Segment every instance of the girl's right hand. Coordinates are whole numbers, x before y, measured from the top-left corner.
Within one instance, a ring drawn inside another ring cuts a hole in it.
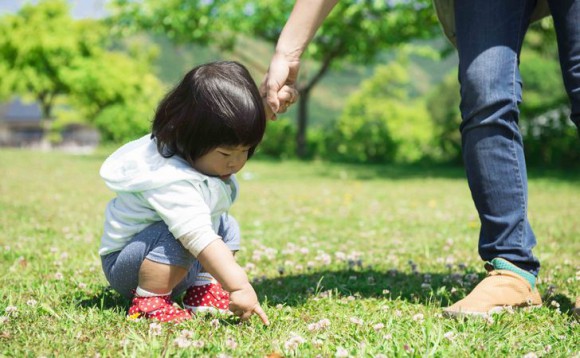
[[[243,321],[248,320],[252,314],[257,314],[265,325],[269,325],[268,317],[259,304],[256,293],[250,283],[248,283],[239,290],[230,292],[230,297],[229,310],[239,317]]]

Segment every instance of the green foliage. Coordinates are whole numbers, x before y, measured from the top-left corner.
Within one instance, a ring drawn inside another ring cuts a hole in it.
[[[312,73],[307,79],[301,78],[297,86],[304,101],[308,100],[312,89],[328,71],[331,66],[338,66],[342,62],[371,64],[383,50],[420,38],[429,38],[438,33],[436,17],[428,0],[392,2],[363,0],[339,1],[335,8],[324,22],[317,35],[307,49],[307,54],[303,57],[315,60],[320,65],[314,70],[302,69],[301,74]],[[112,20],[124,27],[151,31],[164,34],[178,43],[191,43],[215,45],[233,50],[239,35],[256,36],[271,43],[276,42],[294,3],[290,0],[228,0],[195,1],[177,0],[162,2],[154,1],[114,0],[116,12]],[[308,124],[307,110],[297,112],[297,123],[299,136],[298,143],[308,143],[305,137]],[[297,147],[297,151],[302,155],[306,153],[306,149]],[[266,69],[267,59],[263,67]]]
[[[461,146],[461,135],[459,129],[461,121],[461,116],[459,108],[460,99],[459,84],[457,77],[457,69],[447,75],[440,84],[434,87],[432,91],[427,97],[427,109],[433,124],[435,145],[437,149],[432,155],[434,159],[446,162],[461,163],[462,159]]]
[[[322,25],[309,47],[305,56],[324,63],[328,59],[341,60],[352,63],[372,63],[380,53],[389,48],[421,38],[430,38],[438,33],[437,22],[430,0],[392,2],[368,0],[339,1]],[[293,0],[263,0],[259,1],[235,0],[229,2],[231,7],[237,7],[243,11],[231,11],[233,17],[237,15],[236,24],[242,32],[253,33],[270,42],[276,42],[294,2]]]
[[[77,59],[64,73],[65,78],[70,84],[70,103],[100,131],[102,140],[106,141],[121,142],[130,139],[134,139],[150,130],[150,123],[157,103],[162,96],[163,88],[162,84],[151,72],[150,65],[144,60],[134,59],[123,53],[115,52],[107,52],[98,57],[87,59]]]
[[[520,64],[519,66],[524,85],[523,88],[523,102],[521,106],[521,116],[523,120],[530,119],[560,106],[568,104],[568,99],[563,82],[558,58],[555,54],[550,57],[546,57],[537,52],[528,50],[523,50],[521,56]]]
[[[391,162],[406,163],[415,162],[424,158],[429,151],[433,133],[432,123],[428,120],[429,116],[424,105],[421,101],[408,99],[412,85],[406,68],[395,61],[388,65],[377,67],[375,73],[372,77],[361,84],[361,89],[354,94],[348,99],[345,109],[328,140],[330,155],[335,159],[359,162]]]
[[[153,110],[162,93],[162,84],[151,72],[152,49],[132,46],[127,52],[109,51],[109,33],[105,24],[95,20],[75,20],[70,16],[67,2],[62,0],[44,0],[35,5],[25,5],[17,14],[4,16],[0,21],[0,73],[4,74],[0,93],[31,95],[41,103],[45,118],[58,119],[53,128],[58,128],[63,123],[86,122],[95,124],[100,131],[104,140],[125,140],[141,134],[152,116]],[[55,103],[59,103],[59,111],[53,111]]]
[[[524,136],[524,146],[527,164],[531,166],[548,166],[564,168],[580,167],[580,155],[579,146],[580,132],[569,118],[570,113],[568,108],[564,106],[541,114],[533,118],[528,119],[522,129]]]
[[[373,63],[383,51],[417,39],[433,37],[438,32],[436,18],[431,6],[431,2],[423,0],[410,2],[393,2],[366,0],[351,0],[349,1],[339,1],[326,19],[308,47],[304,58],[315,60],[317,63],[314,69],[303,67],[297,86],[303,101],[308,101],[313,89],[332,67],[338,67],[346,62],[368,64]],[[276,42],[294,2],[290,0],[265,0],[259,1],[236,0],[230,1],[230,5],[244,11],[228,11],[238,18],[235,22],[242,33],[252,33],[272,43]],[[301,143],[307,143],[308,116],[307,109],[297,112],[298,138],[297,154],[302,157],[308,156],[308,152]]]
[[[129,104],[118,104],[106,107],[95,119],[94,123],[96,127],[100,132],[102,141],[107,142],[122,143],[139,138],[141,136],[151,131],[151,122],[153,118],[153,112],[151,108],[146,107],[139,105],[139,103],[134,102]]]
[[[566,167],[578,165],[580,161],[580,152],[578,148],[579,135],[577,129],[569,119],[569,102],[562,79],[559,63],[555,51],[549,56],[540,49],[535,51],[526,51],[522,53],[520,66],[522,77],[524,81],[524,90],[520,124],[524,138],[524,147],[528,164],[536,165]]]
[[[52,110],[57,96],[68,93],[69,89],[68,83],[63,79],[63,70],[72,64],[75,59],[90,57],[101,51],[104,45],[105,38],[100,27],[96,26],[93,21],[74,21],[69,14],[69,8],[65,0],[43,0],[34,5],[30,4],[24,5],[17,14],[4,15],[0,20],[0,67],[6,76],[2,77],[3,90],[23,94],[33,94],[36,100],[40,102],[45,118],[51,118]]]
[[[286,118],[279,118],[277,121],[268,123],[266,132],[262,141],[259,146],[258,153],[265,156],[285,159],[294,157],[296,149],[296,144],[295,140],[296,132],[295,126]]]
[[[223,0],[176,0],[166,1],[146,0],[142,1],[128,0],[113,0],[111,8],[113,13],[109,22],[114,29],[123,34],[134,33],[143,30],[158,34],[163,34],[176,43],[190,44],[215,45],[219,44],[225,47],[231,47],[233,43],[231,28],[236,24],[231,22],[224,6],[229,1]]]

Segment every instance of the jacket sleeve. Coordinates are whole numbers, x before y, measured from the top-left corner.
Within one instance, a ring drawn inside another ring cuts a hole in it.
[[[220,238],[214,230],[212,224],[210,209],[204,198],[203,183],[195,183],[188,181],[181,181],[173,183],[169,186],[149,190],[142,193],[143,197],[148,203],[159,215],[167,225],[170,232],[196,257],[202,250],[215,240]]]

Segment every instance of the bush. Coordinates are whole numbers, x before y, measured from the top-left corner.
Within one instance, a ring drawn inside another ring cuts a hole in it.
[[[460,89],[457,77],[457,70],[455,69],[448,74],[434,89],[427,98],[427,102],[426,106],[432,120],[434,129],[434,145],[436,150],[431,154],[432,158],[438,161],[454,163],[462,163],[462,154],[461,135],[459,129],[461,121],[461,116],[459,107],[460,101]]]
[[[423,101],[409,99],[409,93],[412,88],[407,71],[403,66],[397,63],[393,63],[386,66],[378,67],[373,77],[362,83],[361,89],[352,95],[348,100],[344,110],[335,127],[330,133],[326,140],[328,152],[331,159],[353,162],[386,162],[409,163],[421,160],[430,152],[433,135],[432,123]]]
[[[133,105],[120,104],[107,107],[101,111],[95,119],[94,123],[101,135],[101,140],[106,143],[124,143],[128,141],[136,139],[150,132],[151,128],[151,122],[153,115],[151,108]]]
[[[576,127],[569,119],[569,110],[565,107],[550,111],[523,123],[522,124],[522,132],[524,135],[524,148],[526,156],[526,161],[529,166],[547,166],[565,168],[569,168],[572,166],[580,167],[579,133]]]
[[[263,140],[259,146],[257,154],[263,155],[276,158],[286,159],[295,157],[296,149],[296,127],[286,118],[280,118],[275,121],[268,121],[267,128]]]

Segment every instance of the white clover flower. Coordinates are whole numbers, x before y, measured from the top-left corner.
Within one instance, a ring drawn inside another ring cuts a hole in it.
[[[446,332],[443,336],[445,338],[449,340],[449,341],[453,341],[455,338],[455,333],[451,331]]]
[[[180,337],[187,338],[185,339],[189,339],[193,338],[194,334],[194,332],[190,330],[185,329],[180,332]]]
[[[536,353],[532,352],[526,354],[522,357],[525,358],[536,358],[538,357]]]
[[[330,325],[330,320],[326,319],[322,319],[318,321],[318,322],[310,324],[307,327],[309,331],[317,331],[325,329],[329,327]]]
[[[357,325],[361,325],[363,324],[363,320],[357,317],[351,317],[350,320],[350,322]]]
[[[423,321],[424,319],[424,315],[420,313],[416,314],[411,318],[415,321]]]
[[[174,343],[177,347],[182,348],[188,348],[192,345],[192,341],[184,337],[180,336],[174,339]]]
[[[336,354],[335,352],[335,357],[348,357],[349,355],[348,351],[345,349],[341,347],[337,347]]]
[[[312,342],[313,346],[316,348],[321,348],[323,345],[323,341],[319,339],[314,339]]]
[[[203,348],[205,346],[205,342],[201,340],[194,340],[196,341],[192,341],[192,346],[196,348]]]
[[[236,349],[238,345],[234,338],[232,337],[228,337],[226,340],[226,347],[233,350],[234,349]]]
[[[302,344],[307,341],[306,340],[300,336],[293,334],[284,344],[285,348],[288,350],[293,351],[297,349],[300,344]]]
[[[156,322],[152,322],[154,323],[150,323],[149,328],[149,333],[154,336],[161,335],[163,329],[161,324]]]
[[[10,305],[5,308],[5,312],[9,314],[14,313],[16,313],[18,310],[19,309],[15,306]]]

